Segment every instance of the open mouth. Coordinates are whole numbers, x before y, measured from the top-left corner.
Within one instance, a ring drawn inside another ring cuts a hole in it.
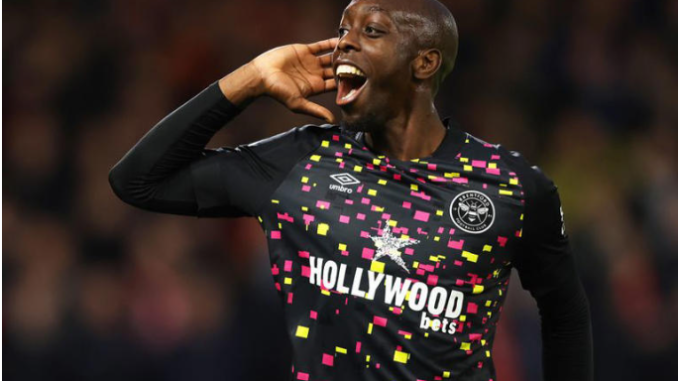
[[[337,78],[338,91],[337,92],[336,104],[340,106],[346,105],[354,101],[365,87],[367,80],[366,74],[356,67],[348,64],[340,64],[336,69],[335,74]]]

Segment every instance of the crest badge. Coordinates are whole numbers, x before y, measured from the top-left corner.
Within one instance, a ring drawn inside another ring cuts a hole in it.
[[[468,233],[475,234],[479,234],[488,230],[493,224],[495,217],[495,209],[491,199],[482,192],[472,190],[459,193],[453,200],[450,206],[450,216],[455,225],[460,229]]]

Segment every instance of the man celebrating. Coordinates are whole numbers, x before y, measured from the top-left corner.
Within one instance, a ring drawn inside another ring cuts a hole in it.
[[[457,52],[457,29],[450,11],[436,0],[355,0],[345,9],[337,37],[307,45],[293,44],[270,50],[216,82],[158,123],[110,170],[110,184],[124,202],[152,211],[204,217],[256,216],[268,238],[272,275],[284,305],[288,330],[294,350],[291,380],[496,380],[490,351],[513,265],[518,269],[522,285],[536,298],[542,319],[545,380],[592,380],[591,333],[587,299],[578,280],[563,223],[556,185],[519,155],[473,137],[437,114],[433,100],[442,81],[452,70]],[[262,94],[274,98],[292,110],[325,119],[329,124],[303,126],[252,144],[213,150],[204,148],[214,134]],[[328,110],[308,100],[309,96],[335,90],[342,115],[340,126]]]

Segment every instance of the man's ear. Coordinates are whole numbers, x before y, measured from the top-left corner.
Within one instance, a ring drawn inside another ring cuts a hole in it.
[[[414,60],[412,64],[413,66],[413,71],[415,78],[423,80],[434,76],[440,68],[442,64],[442,54],[440,50],[436,49],[427,49],[419,52],[418,56]]]

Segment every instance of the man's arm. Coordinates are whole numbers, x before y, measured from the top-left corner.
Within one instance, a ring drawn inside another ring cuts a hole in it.
[[[147,210],[166,213],[203,216],[232,216],[253,215],[264,198],[272,192],[295,162],[312,148],[319,131],[310,131],[309,127],[296,128],[262,141],[234,148],[205,149],[206,145],[218,130],[240,113],[250,102],[262,95],[270,96],[294,111],[333,121],[333,115],[323,107],[309,101],[306,97],[335,89],[330,54],[319,55],[336,46],[336,38],[306,45],[298,44],[284,46],[267,52],[207,88],[156,124],[109,172],[109,182],[116,195],[127,203]]]
[[[524,225],[521,244],[514,263],[519,273],[522,285],[536,299],[541,319],[541,327],[543,346],[543,367],[545,381],[591,381],[593,377],[592,338],[589,305],[582,285],[578,277],[568,238],[565,232],[560,201],[556,185],[535,167],[531,168],[526,165],[520,165],[516,168],[525,192],[525,204]]]

